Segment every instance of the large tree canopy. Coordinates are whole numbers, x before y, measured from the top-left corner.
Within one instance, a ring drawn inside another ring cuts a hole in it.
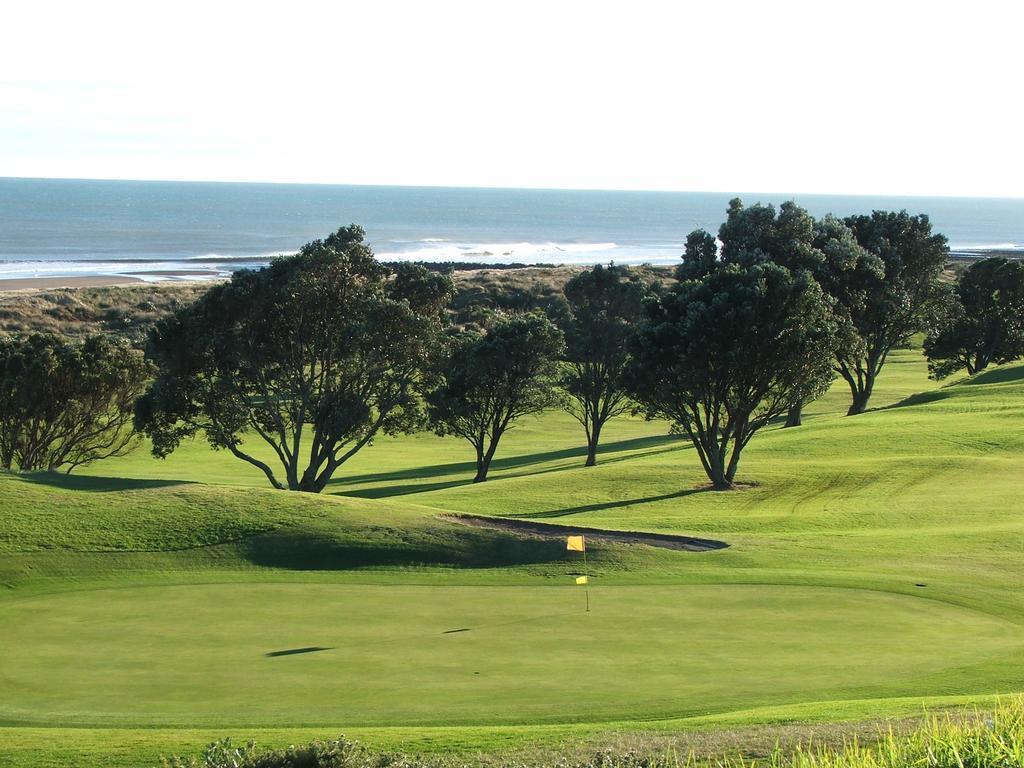
[[[629,399],[620,377],[627,357],[627,341],[642,313],[642,305],[647,289],[643,281],[624,267],[598,265],[573,277],[563,288],[569,308],[568,317],[563,323],[566,341],[565,363],[561,383],[567,393],[566,408],[583,426],[587,442],[586,466],[594,466],[601,432],[608,420],[624,412],[629,406]]]
[[[538,413],[559,403],[559,395],[556,387],[558,359],[563,350],[563,336],[547,317],[539,312],[509,316],[498,316],[486,333],[466,331],[452,339],[448,355],[439,367],[441,383],[428,397],[430,417],[435,430],[439,435],[454,435],[464,438],[473,445],[476,456],[476,474],[473,482],[484,482],[501,437],[517,418]]]
[[[851,216],[844,220],[861,247],[878,259],[879,271],[866,268],[847,275],[834,286],[824,285],[846,308],[860,344],[841,348],[837,358],[839,372],[850,387],[852,398],[849,415],[858,414],[866,409],[877,377],[890,351],[917,332],[925,330],[928,319],[941,295],[938,278],[948,259],[947,241],[943,235],[933,234],[929,218],[924,215],[910,216],[906,211],[896,212],[875,211],[870,215]]]
[[[850,387],[852,399],[849,414],[861,413],[866,408],[876,380],[890,350],[924,327],[938,297],[937,280],[949,254],[944,236],[932,234],[928,216],[876,211],[869,216],[853,216],[841,221],[829,215],[817,222],[803,209],[791,202],[784,203],[777,213],[771,205],[744,206],[740,200],[733,200],[719,233],[722,263],[753,263],[767,259],[793,270],[808,270],[827,293],[835,299],[841,337],[834,367]],[[790,424],[799,421],[799,404],[795,404],[790,413]]]
[[[770,260],[791,270],[806,269],[813,272],[821,263],[824,257],[814,244],[816,222],[805,210],[791,201],[784,202],[777,211],[773,205],[755,204],[747,208],[739,198],[730,201],[726,221],[720,226],[718,238],[721,243],[721,260],[725,263],[754,263],[758,261]]]
[[[772,419],[785,412],[790,404],[821,393],[834,376],[831,367],[837,341],[836,323],[830,300],[806,270],[795,273],[770,261],[747,265],[733,263],[721,265],[699,279],[684,281],[657,301],[646,304],[647,314],[631,344],[631,357],[625,373],[629,388],[650,417],[670,418],[676,430],[689,437],[714,488],[723,490],[733,487],[741,452],[756,432]]]
[[[932,375],[936,378],[943,378],[963,369],[972,375],[990,365],[1008,362],[1024,355],[1024,263],[996,257],[976,261],[965,272],[953,290],[950,305],[926,338],[924,348]]]
[[[841,335],[835,368],[850,387],[852,398],[849,414],[861,413],[866,408],[876,380],[890,350],[924,327],[938,297],[937,278],[949,256],[944,236],[932,234],[928,217],[877,211],[868,216],[853,216],[841,221],[829,215],[817,222],[804,210],[791,201],[783,204],[776,213],[774,206],[757,204],[747,207],[738,199],[731,201],[726,221],[720,229],[721,263],[749,264],[768,260],[793,270],[807,270],[834,300]],[[689,243],[681,276],[693,275],[697,265],[709,263],[698,238]],[[800,403],[793,403],[787,424],[799,423]],[[697,255],[688,255],[693,245]]]
[[[783,202],[777,213],[774,206],[757,203],[748,207],[738,197],[730,201],[726,221],[720,226],[718,239],[721,243],[721,262],[749,265],[769,260],[792,271],[807,270],[817,278],[825,263],[825,255],[815,246],[816,222],[805,210],[791,201]],[[786,427],[800,426],[804,401],[789,404]],[[690,241],[684,259],[694,260],[689,256]]]
[[[295,256],[277,259],[265,270],[237,272],[228,283],[216,286],[195,303],[160,323],[151,334],[147,351],[159,365],[160,375],[137,404],[136,424],[152,437],[154,455],[167,456],[186,437],[203,433],[213,447],[225,450],[262,470],[275,488],[321,492],[337,468],[380,433],[393,434],[423,426],[420,392],[442,329],[444,310],[453,290],[449,279],[414,266],[401,266],[395,274],[375,259],[360,227],[353,225],[307,245]],[[264,441],[272,450],[278,470],[245,447],[248,439]]]
[[[132,428],[132,415],[134,403],[154,371],[141,355],[124,344],[100,335],[88,337],[80,344],[69,343],[53,335],[34,334],[27,337],[0,337],[0,466],[6,469],[68,471],[96,460],[122,455],[136,446],[137,437]]]

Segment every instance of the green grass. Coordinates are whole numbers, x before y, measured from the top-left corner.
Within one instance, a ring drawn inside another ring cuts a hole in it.
[[[268,726],[345,724],[349,726],[507,724],[646,719],[805,701],[810,697],[843,699],[902,695],[908,681],[930,680],[949,689],[985,693],[974,681],[976,660],[1016,652],[1021,645],[1017,625],[980,612],[907,596],[838,588],[723,585],[601,588],[588,615],[578,590],[548,587],[479,587],[237,583],[108,589],[27,599],[6,607],[5,620],[9,649],[0,667],[11,697],[0,710],[0,720],[6,723],[80,725]],[[737,616],[748,625],[737,632]]]
[[[473,486],[470,446],[429,435],[379,440],[344,467],[322,498],[272,491],[258,472],[196,440],[161,462],[142,452],[91,466],[75,477],[0,475],[0,681],[0,765],[93,766],[109,751],[111,765],[150,764],[160,751],[188,751],[221,734],[276,743],[352,732],[386,748],[467,752],[571,741],[597,743],[613,734],[745,727],[764,722],[872,719],[1024,689],[1024,365],[1009,365],[948,386],[929,381],[919,352],[906,349],[885,366],[871,413],[845,419],[847,392],[839,385],[809,408],[803,428],[768,428],[746,450],[740,470],[743,491],[711,493],[688,444],[667,435],[667,424],[624,417],[608,427],[598,468],[584,468],[580,426],[562,413],[526,420],[503,440],[489,483]],[[572,579],[582,566],[560,543],[461,525],[443,516],[455,511],[597,527],[700,535],[728,542],[724,550],[692,554],[637,545],[591,545],[591,613]],[[309,647],[329,649],[279,657],[269,652]]]

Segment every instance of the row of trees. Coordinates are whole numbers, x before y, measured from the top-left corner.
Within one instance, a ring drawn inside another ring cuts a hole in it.
[[[599,267],[579,274],[564,288],[569,310],[555,322],[538,312],[494,317],[483,330],[447,330],[444,309],[453,292],[449,279],[414,266],[401,266],[393,276],[374,259],[359,227],[347,227],[260,272],[243,272],[155,328],[148,351],[162,373],[138,403],[136,425],[152,437],[155,454],[168,455],[184,437],[198,434],[262,470],[275,487],[319,492],[343,463],[375,436],[426,428],[468,440],[476,455],[476,481],[484,481],[501,439],[517,418],[562,404],[581,422],[588,441],[587,464],[595,464],[601,432],[608,420],[630,408],[665,419],[692,441],[711,482],[720,489],[733,486],[741,452],[758,430],[783,413],[798,414],[802,404],[821,394],[837,372],[851,386],[851,415],[864,410],[889,350],[922,327],[948,254],[944,238],[932,234],[927,217],[893,213],[816,221],[797,205],[745,207],[736,199],[716,238],[702,230],[690,234],[675,285],[660,291],[616,267]],[[271,447],[275,462],[257,456],[242,445],[253,434]]]
[[[377,261],[354,224],[260,271],[243,271],[159,323],[150,334],[146,358],[98,337],[75,349],[52,338],[36,337],[0,344],[0,458],[8,468],[65,468],[125,451],[134,443],[128,422],[134,402],[134,428],[150,436],[155,456],[167,456],[186,438],[198,435],[261,470],[274,487],[320,492],[344,463],[377,436],[429,429],[468,440],[476,455],[476,481],[484,481],[503,434],[522,416],[562,406],[581,423],[587,442],[587,466],[596,463],[601,432],[609,420],[629,410],[668,420],[691,441],[714,488],[733,487],[742,450],[760,429],[785,413],[788,425],[799,425],[801,409],[840,375],[851,389],[850,415],[864,411],[889,352],[915,332],[929,331],[925,346],[935,376],[1012,359],[1024,352],[1024,265],[999,259],[980,260],[953,289],[938,280],[948,255],[944,237],[932,233],[928,217],[886,212],[816,220],[795,204],[747,207],[735,199],[716,237],[699,229],[688,236],[683,260],[670,286],[646,281],[627,268],[599,266],[579,273],[564,287],[565,305],[553,318],[540,312],[492,315],[481,328],[452,328],[449,323],[453,286],[449,277],[409,264],[392,270]]]

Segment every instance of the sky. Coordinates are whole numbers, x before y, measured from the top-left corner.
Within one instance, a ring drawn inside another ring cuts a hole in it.
[[[362,2],[56,2],[8,3],[0,44],[0,176],[17,176],[379,184],[1024,197],[1020,31],[1024,26],[1024,2],[887,0],[604,2],[599,0]]]

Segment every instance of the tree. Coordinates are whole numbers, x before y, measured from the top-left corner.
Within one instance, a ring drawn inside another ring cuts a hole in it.
[[[787,409],[790,404],[821,394],[834,376],[831,367],[837,341],[836,323],[831,301],[807,271],[794,272],[766,260],[756,264],[723,264],[699,279],[683,281],[659,300],[646,304],[646,317],[630,345],[631,357],[624,374],[631,392],[650,417],[671,419],[674,430],[689,437],[715,490],[733,488],[741,452],[756,432]]]
[[[817,279],[825,260],[824,255],[815,245],[816,222],[807,211],[792,201],[783,202],[777,213],[774,206],[757,203],[747,208],[739,197],[730,201],[726,221],[720,226],[718,239],[721,243],[721,263],[751,264],[766,261],[772,261],[792,271],[807,270]],[[799,426],[802,422],[803,400],[789,404],[785,427]]]
[[[687,237],[682,257],[683,261],[676,270],[675,276],[677,280],[698,279],[712,272],[718,266],[718,244],[714,236],[702,229],[698,229],[691,232]]]
[[[165,457],[185,438],[202,432],[215,449],[224,449],[261,470],[275,488],[321,492],[337,469],[379,434],[393,434],[420,429],[424,423],[420,397],[443,326],[444,309],[453,291],[450,278],[415,266],[400,266],[394,273],[376,260],[359,226],[352,225],[305,246],[295,256],[277,259],[264,270],[236,272],[230,282],[213,287],[194,304],[158,324],[151,334],[147,352],[159,365],[160,375],[136,405],[136,423],[152,438],[154,456]],[[249,438],[269,445],[284,478],[245,446]]]
[[[137,436],[132,428],[133,404],[154,371],[141,355],[124,344],[101,335],[88,336],[81,344],[69,343],[54,335],[34,334],[21,338],[0,337],[0,467],[27,471],[64,469],[68,474],[75,468],[101,459],[124,455],[137,445]]]
[[[563,335],[546,317],[538,312],[497,318],[485,333],[463,332],[452,340],[449,352],[441,367],[441,383],[428,397],[428,409],[435,431],[441,435],[455,435],[470,441],[476,452],[476,473],[473,483],[485,481],[492,460],[502,436],[519,417],[538,413],[560,403],[556,387],[558,359],[563,350]]]
[[[909,215],[906,211],[894,212],[875,211],[870,215],[851,216],[844,220],[860,246],[878,259],[878,271],[863,269],[845,276],[833,287],[825,286],[846,309],[860,343],[838,351],[837,369],[851,389],[852,402],[847,415],[861,414],[867,407],[874,385],[890,351],[914,333],[925,329],[930,314],[941,297],[938,278],[948,259],[948,248],[945,236],[933,233],[927,215]]]
[[[924,347],[932,377],[941,379],[965,368],[970,376],[990,365],[1008,362],[1024,355],[1024,263],[996,257],[976,261],[965,272],[953,290],[949,309],[926,337]]]
[[[601,432],[607,421],[629,409],[629,398],[620,379],[627,355],[626,342],[641,316],[643,300],[647,292],[645,284],[624,267],[598,265],[591,269],[580,273],[565,284],[564,291],[569,307],[569,316],[563,325],[566,342],[565,365],[561,381],[567,395],[566,410],[583,425],[587,442],[587,455],[585,466],[595,466]]]

